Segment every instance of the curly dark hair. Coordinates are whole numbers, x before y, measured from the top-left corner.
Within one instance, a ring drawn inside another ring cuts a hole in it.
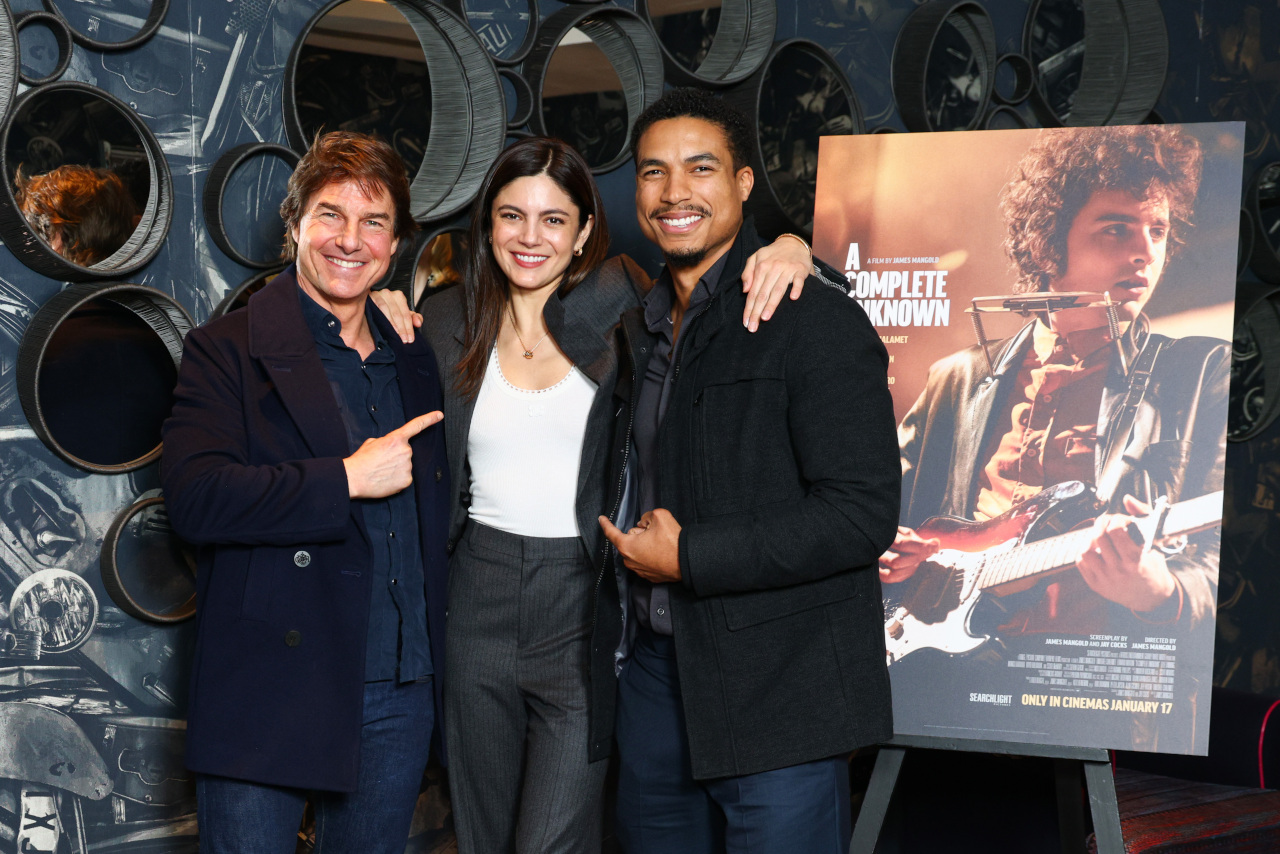
[[[1000,201],[1008,231],[1004,247],[1016,270],[1018,292],[1042,291],[1067,271],[1067,234],[1078,213],[1097,191],[1120,190],[1142,200],[1166,198],[1170,207],[1169,258],[1186,241],[1181,237],[1191,225],[1191,217],[1200,181],[1203,156],[1198,140],[1173,126],[1147,125],[1127,127],[1045,129],[1016,167],[1015,177],[1003,188]]]
[[[715,124],[723,130],[732,158],[735,173],[747,165],[754,132],[748,119],[740,110],[709,91],[690,87],[682,87],[668,91],[642,112],[633,125],[631,137],[631,153],[634,160],[639,139],[654,124],[660,121],[684,117],[696,118]]]

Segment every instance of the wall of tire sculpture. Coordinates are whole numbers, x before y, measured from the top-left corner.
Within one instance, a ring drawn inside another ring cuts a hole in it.
[[[619,249],[654,267],[656,259],[635,226],[625,152],[630,119],[669,82],[713,87],[748,110],[760,126],[753,211],[763,232],[810,230],[818,134],[1161,121],[1246,120],[1249,124],[1241,277],[1280,284],[1280,109],[1278,85],[1280,10],[1259,0],[1206,6],[1197,18],[1174,3],[1162,14],[1156,0],[792,0],[728,0],[663,18],[659,1],[390,0],[411,26],[425,58],[425,79],[384,63],[346,75],[301,45],[334,3],[317,0],[0,0],[0,425],[0,851],[194,851],[194,804],[181,753],[193,587],[191,554],[171,537],[157,486],[157,440],[185,331],[226,309],[273,269],[281,232],[276,210],[289,171],[318,122],[380,129],[412,165],[414,214],[427,227],[392,272],[403,286],[429,236],[464,225],[467,205],[491,159],[513,135],[558,132],[592,154]],[[14,182],[69,161],[114,169],[134,199],[136,227],[103,258],[71,260],[18,211]],[[1259,585],[1254,563],[1280,554],[1258,533],[1236,565],[1224,549],[1224,578],[1236,578],[1222,682],[1250,672],[1256,689],[1280,688],[1279,640],[1265,628],[1280,590]],[[621,93],[542,97],[559,40],[574,27],[587,34],[612,64]],[[1255,501],[1263,473],[1280,467],[1280,439],[1266,430],[1237,448],[1250,508],[1274,531],[1274,506]],[[413,850],[431,850],[448,836],[437,777],[424,795]],[[1242,382],[1237,395],[1246,432],[1267,408]],[[1240,342],[1242,380],[1265,378],[1247,333]],[[1254,338],[1275,318],[1255,313]],[[327,109],[329,102],[347,105],[341,121]]]

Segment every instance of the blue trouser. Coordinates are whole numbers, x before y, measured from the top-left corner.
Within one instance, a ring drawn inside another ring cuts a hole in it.
[[[201,854],[293,854],[308,795],[315,811],[316,853],[403,854],[429,753],[434,717],[432,678],[398,685],[393,680],[365,683],[360,769],[355,793],[315,792],[207,775],[197,775],[198,818]]]
[[[845,757],[829,758],[761,773],[710,780],[693,780],[673,640],[642,629],[620,679],[616,729],[620,760],[616,833],[627,854],[790,854],[846,854],[851,834],[848,766]]]

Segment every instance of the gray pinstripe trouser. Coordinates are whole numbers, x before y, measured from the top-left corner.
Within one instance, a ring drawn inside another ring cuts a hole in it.
[[[534,854],[598,852],[601,846],[603,785],[607,761],[588,763],[588,676],[591,602],[595,574],[578,538],[535,538],[509,534],[471,521],[452,558],[444,692],[451,790],[459,854]]]

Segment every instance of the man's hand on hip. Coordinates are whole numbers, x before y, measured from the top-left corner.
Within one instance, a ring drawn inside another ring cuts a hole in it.
[[[439,422],[443,416],[440,411],[433,411],[412,419],[402,426],[379,438],[368,439],[350,456],[343,460],[349,486],[349,497],[353,499],[364,498],[378,499],[395,494],[409,486],[412,481],[412,450],[408,442],[423,430]]]
[[[599,522],[606,536],[621,556],[625,567],[652,583],[676,582],[682,579],[679,561],[679,538],[682,528],[670,512],[660,507],[645,514],[630,531],[623,533],[605,516],[599,516]]]

